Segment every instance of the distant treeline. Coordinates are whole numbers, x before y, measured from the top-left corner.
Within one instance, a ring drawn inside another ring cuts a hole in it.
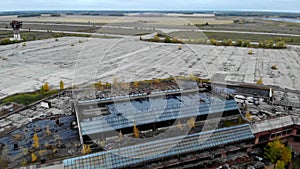
[[[44,13],[53,14],[58,14],[79,15],[87,15],[118,16],[123,16],[129,13],[160,13],[165,14],[169,13],[188,14],[216,14],[216,16],[248,16],[269,17],[274,16],[288,18],[295,18],[300,17],[300,13],[279,12],[270,12],[250,11],[213,11],[209,10],[205,11],[175,11],[177,10],[171,11],[138,11],[134,10],[130,11],[113,11],[115,10],[107,11],[100,11],[102,10],[97,11],[93,10],[76,11],[65,11],[60,11],[18,11],[0,12],[0,16],[3,15],[32,15],[32,13],[37,14],[46,14]]]
[[[27,17],[38,17],[42,15],[40,14],[21,14],[17,16],[18,18]]]
[[[295,13],[279,12],[249,12],[233,11],[227,11],[225,12],[216,12],[216,16],[242,16],[259,17],[273,17],[273,16],[285,18],[296,18],[300,17],[300,13]]]

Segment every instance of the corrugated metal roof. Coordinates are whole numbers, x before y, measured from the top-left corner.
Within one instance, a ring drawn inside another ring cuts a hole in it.
[[[74,169],[81,168],[85,169],[96,168],[100,169],[105,168],[105,169],[125,167],[131,165],[145,162],[151,160],[172,156],[206,149],[214,147],[221,145],[227,144],[254,138],[254,136],[251,131],[248,123],[244,125],[236,126],[228,128],[219,129],[211,131],[198,133],[190,135],[177,137],[145,143],[137,145],[97,153],[65,160],[64,161],[64,169]]]

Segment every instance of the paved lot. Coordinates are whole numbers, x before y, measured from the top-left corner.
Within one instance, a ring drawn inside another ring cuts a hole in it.
[[[269,85],[275,85],[284,88],[295,89],[299,90],[300,78],[300,47],[294,46],[284,50],[258,49],[253,49],[254,55],[248,55],[248,48],[225,47],[219,47],[203,45],[183,45],[182,50],[178,50],[178,44],[165,44],[141,42],[138,37],[128,37],[121,39],[104,39],[92,38],[88,39],[71,37],[68,37],[57,40],[51,39],[31,42],[27,42],[25,47],[21,44],[16,44],[4,46],[0,46],[0,98],[4,97],[11,94],[39,89],[44,82],[49,82],[52,87],[58,87],[60,79],[64,81],[66,86],[73,84],[91,83],[99,80],[112,82],[113,76],[118,78],[118,81],[127,81],[168,77],[172,75],[188,75],[191,73],[198,75],[204,78],[209,78],[215,74],[226,74],[227,81],[254,83],[261,77],[263,77],[263,83]],[[276,65],[278,69],[274,70],[271,69],[272,65]]]

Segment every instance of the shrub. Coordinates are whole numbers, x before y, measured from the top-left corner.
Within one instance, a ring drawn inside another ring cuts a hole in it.
[[[236,41],[235,45],[237,46],[241,46],[243,42],[243,40],[239,39],[237,40]]]
[[[276,65],[272,65],[271,69],[276,70],[277,70],[277,66]]]
[[[165,39],[165,43],[171,43],[172,42],[170,37],[168,36],[166,36]]]
[[[5,45],[13,43],[13,41],[12,41],[8,38],[3,38],[5,39],[1,39],[0,44],[1,45]]]
[[[252,49],[251,51],[250,49],[248,52],[248,55],[252,55],[253,53]]]
[[[286,48],[286,44],[285,41],[280,41],[276,43],[276,48],[281,49]]]
[[[263,81],[261,77],[257,82],[257,84],[262,85],[263,83]]]
[[[210,43],[213,45],[217,45],[217,43],[218,41],[214,39],[210,39]]]

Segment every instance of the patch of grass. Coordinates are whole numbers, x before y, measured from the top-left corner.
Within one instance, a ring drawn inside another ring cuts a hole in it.
[[[204,32],[206,36],[210,39],[222,40],[225,39],[230,39],[233,41],[237,41],[240,39],[248,40],[254,42],[258,42],[267,40],[271,40],[275,42],[285,41],[288,44],[295,44],[300,45],[300,37],[286,36],[270,35],[254,34],[236,33],[232,33],[214,32]]]
[[[52,96],[50,95],[56,94],[60,91],[58,90],[54,90],[47,92],[43,93],[39,91],[34,92],[30,93],[25,93],[17,94],[12,96],[6,97],[8,98],[3,99],[3,103],[15,102],[16,103],[24,105],[28,105],[35,102],[47,97]]]

